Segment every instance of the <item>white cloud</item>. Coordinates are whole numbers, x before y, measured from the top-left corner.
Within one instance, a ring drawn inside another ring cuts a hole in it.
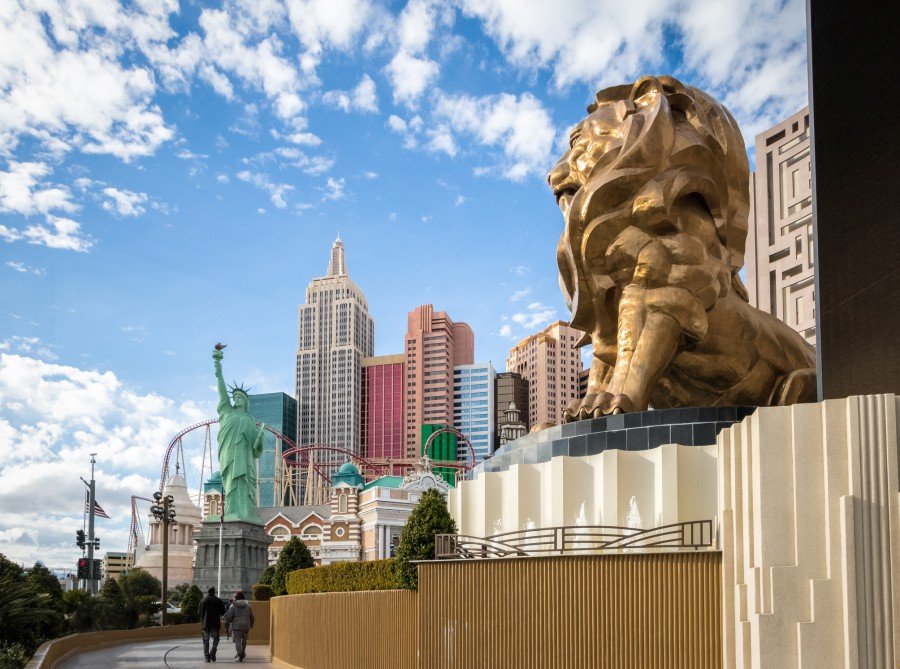
[[[69,536],[73,528],[80,527],[83,486],[77,475],[90,473],[89,453],[97,453],[97,477],[98,499],[112,519],[99,521],[106,550],[123,550],[127,544],[131,494],[150,494],[157,485],[159,468],[165,445],[178,430],[205,417],[194,404],[178,404],[156,393],[141,394],[127,387],[111,372],[84,370],[35,358],[33,350],[26,355],[0,352],[0,539],[0,551],[12,559],[33,561],[38,554],[50,567],[70,565],[80,553]]]
[[[252,184],[268,193],[271,201],[276,207],[282,209],[287,206],[284,196],[295,188],[288,184],[272,182],[266,174],[245,170],[240,172],[236,175],[238,179]]]
[[[439,73],[439,67],[436,62],[425,57],[419,57],[412,55],[405,51],[399,51],[390,62],[386,68],[386,73],[391,83],[393,90],[393,98],[396,103],[401,103],[413,108],[424,91],[438,79]]]
[[[555,309],[537,301],[527,304],[526,310],[522,312],[514,314],[510,317],[511,321],[528,331],[536,329],[550,322],[556,317],[556,313]]]
[[[524,288],[513,293],[513,294],[510,298],[510,302],[517,302],[531,294],[531,288]]]
[[[226,184],[230,182],[230,178],[225,174],[216,174],[216,179],[219,183]]]
[[[290,23],[299,40],[307,49],[301,60],[301,65],[305,71],[312,73],[327,48],[344,51],[349,49],[367,26],[376,22],[378,11],[369,0],[287,0],[287,7]]]
[[[329,177],[326,182],[326,185],[323,189],[323,201],[328,200],[336,201],[344,198],[346,195],[344,191],[345,181],[343,178],[336,179]]]
[[[45,274],[45,270],[42,268],[31,267],[23,263],[16,261],[6,261],[6,266],[20,273],[29,273],[40,276]]]
[[[364,74],[357,86],[351,91],[334,90],[326,92],[322,98],[325,103],[341,109],[346,112],[354,111],[369,112],[378,112],[378,102],[376,85],[369,75]]]
[[[530,174],[544,175],[550,164],[555,130],[549,114],[540,101],[527,92],[519,97],[506,93],[479,97],[463,95],[449,95],[441,93],[433,113],[442,132],[472,135],[478,142],[486,146],[499,148],[502,152],[498,169],[504,177],[514,180],[520,180]]]
[[[465,203],[468,199],[468,198],[460,194],[459,194],[455,197],[454,202],[454,206],[458,207]]]
[[[129,216],[133,217],[140,216],[147,210],[141,205],[147,203],[148,197],[146,193],[138,193],[125,189],[120,189],[112,187],[106,187],[102,191],[107,198],[101,205],[105,211],[121,216]]]
[[[365,178],[371,180],[377,179],[380,175],[376,172],[372,171],[365,171],[364,174]]]
[[[530,268],[526,266],[522,265],[517,265],[510,268],[509,271],[517,276],[524,276],[530,273]]]
[[[101,7],[88,4],[32,4],[6,3],[0,17],[0,87],[5,92],[0,99],[0,135],[9,149],[14,148],[21,136],[33,136],[46,148],[57,155],[76,148],[89,153],[111,154],[127,162],[139,156],[151,155],[159,145],[172,137],[173,131],[165,123],[159,107],[152,102],[157,88],[152,71],[143,66],[125,65],[118,59],[124,49],[145,49],[149,55],[152,43],[163,44],[170,34],[165,10],[155,15],[139,6],[129,10],[113,5]]]
[[[35,224],[29,225],[23,229],[11,228],[0,224],[0,237],[8,242],[21,241],[50,248],[80,252],[88,252],[93,245],[93,241],[81,233],[80,223],[67,218],[48,215],[46,219],[46,224]]]
[[[39,183],[52,172],[51,166],[41,162],[9,162],[8,171],[0,171],[0,212],[23,214],[27,216],[35,214],[47,214],[56,210],[70,213],[77,210],[78,206],[71,201],[71,192],[65,186],[55,185],[47,187]]]
[[[514,66],[530,70],[551,69],[557,86],[563,88],[580,82],[598,88],[631,81],[646,73],[660,70],[674,41],[684,58],[683,81],[701,86],[730,106],[743,128],[749,145],[755,133],[807,105],[805,7],[802,0],[779,2],[768,0],[724,0],[713,3],[703,0],[650,0],[630,4],[625,12],[618,5],[587,0],[570,0],[563,11],[549,11],[541,0],[462,0],[462,13],[480,20],[486,32]]]

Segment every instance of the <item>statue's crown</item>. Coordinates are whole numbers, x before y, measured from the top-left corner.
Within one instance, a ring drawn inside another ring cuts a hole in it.
[[[249,397],[249,393],[250,387],[244,388],[242,384],[238,385],[235,381],[233,384],[229,386],[232,395],[233,397],[235,393],[240,392]]]

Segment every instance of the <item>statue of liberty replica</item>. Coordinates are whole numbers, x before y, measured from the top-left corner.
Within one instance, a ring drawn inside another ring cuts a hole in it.
[[[250,399],[246,389],[235,384],[232,388],[230,401],[222,373],[223,344],[217,344],[213,352],[214,365],[219,399],[217,409],[219,419],[218,446],[218,459],[224,491],[224,520],[245,520],[251,522],[259,522],[256,506],[257,500],[257,482],[256,461],[262,453],[265,425],[257,423],[249,413]]]
[[[198,546],[194,569],[194,583],[204,589],[215,586],[219,595],[225,597],[238,590],[249,592],[268,563],[268,546],[272,540],[265,532],[257,508],[257,462],[262,452],[265,426],[256,422],[249,412],[250,398],[246,389],[236,384],[232,386],[230,396],[223,377],[222,364],[224,344],[216,344],[212,354],[217,385],[219,430],[217,439],[219,470],[204,485],[204,491],[215,487],[223,497],[223,508],[205,517],[200,531],[194,536]]]

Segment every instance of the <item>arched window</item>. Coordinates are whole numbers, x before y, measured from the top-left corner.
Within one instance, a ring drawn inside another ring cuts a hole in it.
[[[344,492],[339,495],[338,513],[347,513],[348,503],[347,496]]]
[[[209,504],[209,515],[214,516],[219,514],[219,506],[217,498],[211,498]]]
[[[311,524],[307,526],[301,531],[301,535],[306,536],[313,536],[317,538],[321,537],[322,531],[319,526]]]
[[[269,536],[279,537],[286,536],[290,534],[290,530],[282,525],[278,525],[273,528],[269,531]]]

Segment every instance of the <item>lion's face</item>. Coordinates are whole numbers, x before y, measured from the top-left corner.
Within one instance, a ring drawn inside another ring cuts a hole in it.
[[[549,184],[553,191],[564,217],[568,221],[573,200],[588,182],[593,171],[604,163],[604,157],[616,155],[623,145],[623,132],[627,116],[634,106],[624,100],[599,104],[596,110],[591,113],[574,128],[570,135],[570,147],[551,171],[548,177]]]

